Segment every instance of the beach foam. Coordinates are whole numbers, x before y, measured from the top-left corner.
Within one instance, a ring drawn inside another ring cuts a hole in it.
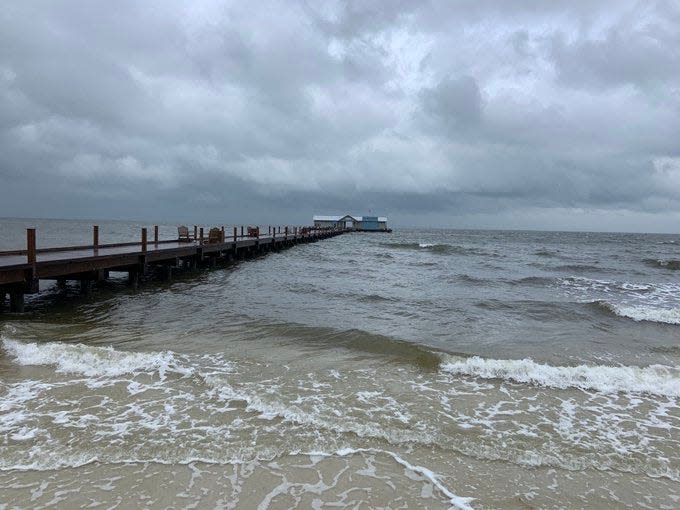
[[[344,457],[362,453],[381,454],[389,456],[396,462],[410,471],[420,475],[429,481],[446,496],[452,505],[460,510],[472,510],[470,503],[476,498],[458,496],[449,489],[439,480],[439,476],[429,469],[425,467],[412,464],[393,452],[386,450],[371,448],[345,448],[332,453],[322,452],[312,452],[305,454],[310,456],[323,457],[335,456]]]

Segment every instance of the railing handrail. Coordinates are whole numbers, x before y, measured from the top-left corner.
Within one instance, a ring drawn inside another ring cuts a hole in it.
[[[146,228],[142,228],[142,241],[137,241],[117,243],[99,244],[99,226],[93,226],[93,245],[75,245],[59,247],[35,248],[35,228],[27,229],[28,236],[27,241],[27,249],[0,251],[0,256],[16,256],[25,255],[29,257],[35,254],[54,253],[71,251],[94,250],[137,246],[142,247],[152,245],[175,243],[181,242],[207,244],[207,238],[197,236],[187,241],[180,240],[179,237],[171,239],[158,240],[158,225],[154,227],[154,239],[150,240],[146,239]],[[347,229],[328,227],[316,227],[310,226],[294,227],[278,225],[274,226],[268,226],[268,234],[259,233],[259,229],[263,225],[257,225],[259,236],[250,236],[244,232],[244,226],[240,226],[240,235],[238,231],[238,226],[234,226],[234,236],[226,235],[223,225],[221,229],[224,234],[223,242],[218,244],[228,244],[241,239],[261,239],[266,238],[277,239],[283,239],[308,236],[320,232],[341,231]],[[199,227],[195,225],[193,230],[197,233]]]

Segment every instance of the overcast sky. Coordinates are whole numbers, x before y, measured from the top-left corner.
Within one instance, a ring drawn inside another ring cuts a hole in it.
[[[536,228],[680,232],[680,1],[524,0],[320,1],[116,0],[8,0],[0,11],[0,216],[144,219],[173,222],[309,222],[312,214],[355,212],[388,215],[392,224],[495,228]]]

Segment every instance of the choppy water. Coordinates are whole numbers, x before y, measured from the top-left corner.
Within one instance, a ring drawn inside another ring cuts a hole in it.
[[[5,313],[0,320],[0,506],[76,508],[119,507],[321,508],[325,506],[411,508],[514,508],[615,507],[678,508],[680,499],[680,236],[619,234],[403,230],[390,234],[350,234],[219,269],[186,274],[170,284],[148,283],[135,293],[114,279],[88,297],[64,296],[48,286],[23,317]],[[7,221],[4,228],[5,244],[21,234]]]

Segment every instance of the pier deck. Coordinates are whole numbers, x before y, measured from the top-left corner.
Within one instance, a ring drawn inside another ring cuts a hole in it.
[[[91,282],[105,280],[111,272],[128,272],[128,282],[136,288],[142,275],[151,271],[158,273],[162,279],[170,279],[174,270],[204,266],[214,267],[218,261],[228,261],[247,258],[264,252],[275,251],[301,243],[312,242],[342,234],[345,229],[329,229],[288,227],[271,230],[266,235],[248,236],[234,227],[233,233],[227,237],[223,228],[218,242],[210,242],[194,227],[194,240],[159,240],[157,226],[154,230],[154,239],[147,242],[147,229],[142,229],[141,241],[135,242],[100,245],[98,227],[94,226],[92,245],[36,249],[36,229],[27,229],[27,249],[0,252],[0,308],[4,307],[5,295],[10,294],[10,311],[21,312],[24,308],[24,295],[39,292],[39,280],[57,280],[62,287],[67,280],[80,281],[81,292],[87,292]]]

